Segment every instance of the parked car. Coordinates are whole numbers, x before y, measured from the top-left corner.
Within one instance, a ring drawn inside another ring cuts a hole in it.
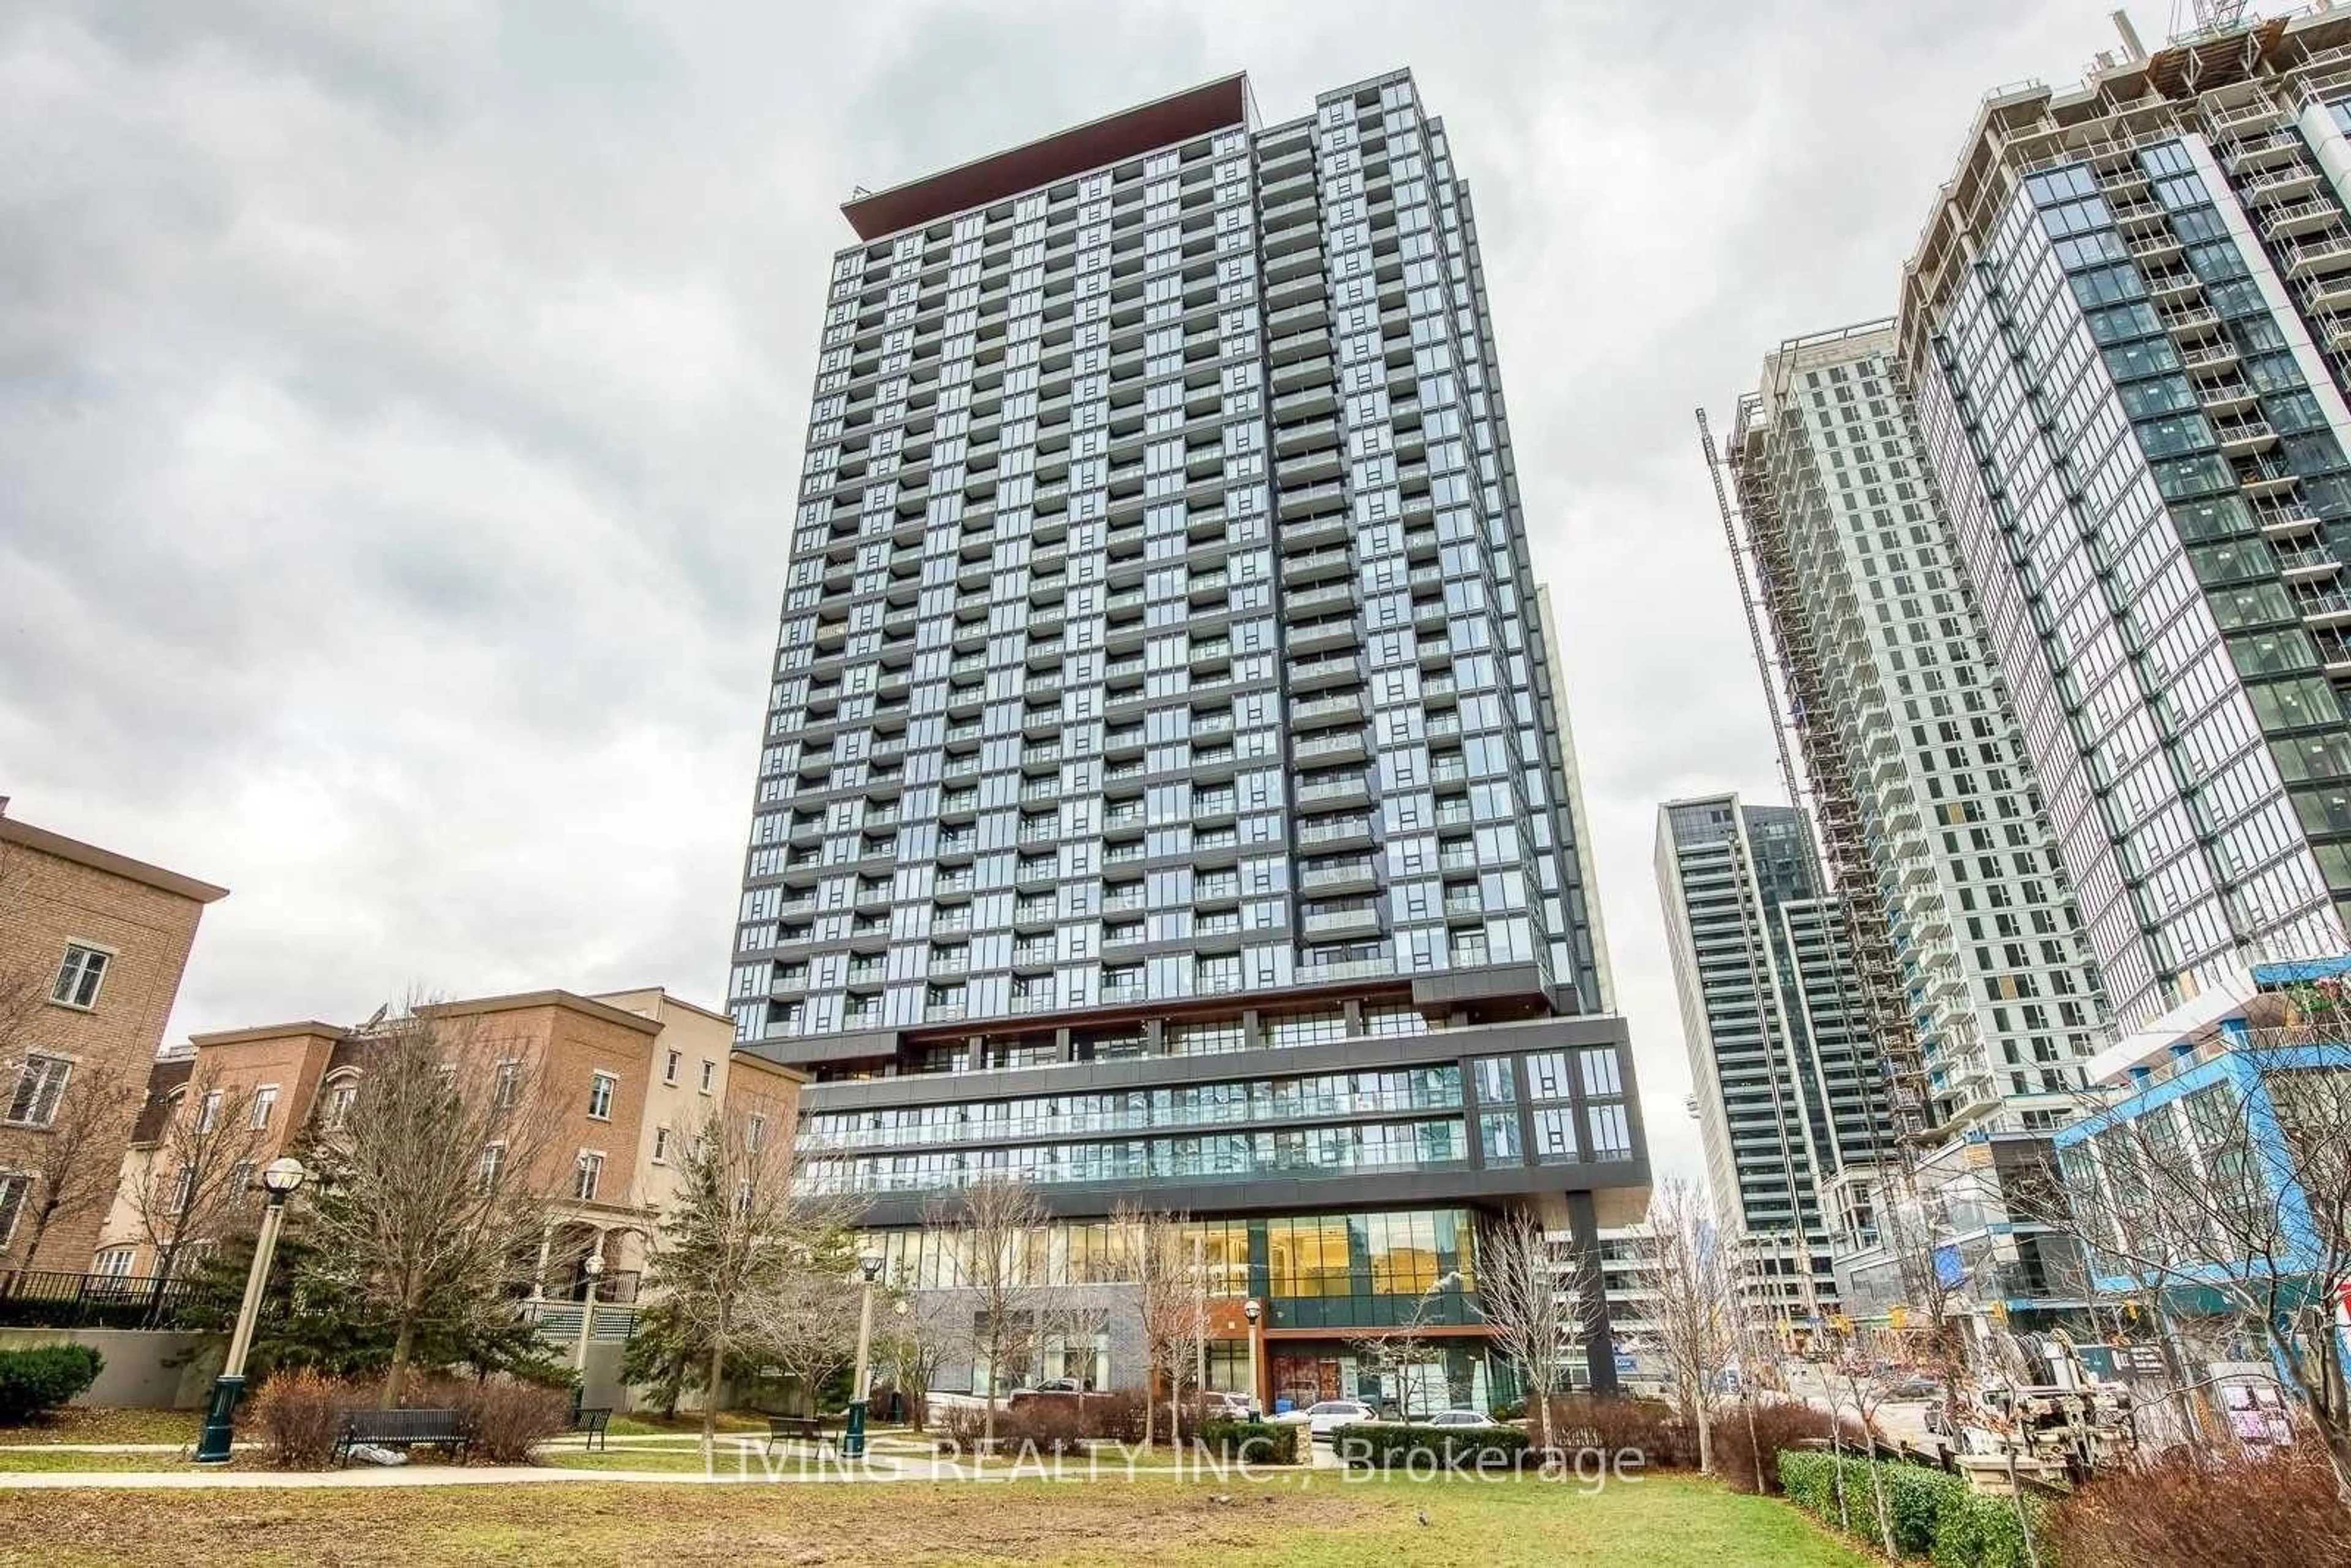
[[[1327,1440],[1337,1427],[1374,1421],[1379,1418],[1370,1406],[1355,1400],[1328,1400],[1274,1417],[1279,1423],[1308,1425],[1311,1439]]]
[[[1203,1396],[1204,1414],[1211,1418],[1249,1420],[1259,1414],[1259,1406],[1252,1396],[1236,1391],[1209,1390]]]
[[[1083,1400],[1089,1392],[1080,1380],[1072,1378],[1056,1378],[1043,1381],[1032,1387],[1017,1388],[1010,1393],[1007,1404],[1016,1406],[1039,1398]]]
[[[1427,1417],[1421,1424],[1437,1427],[1493,1427],[1499,1424],[1484,1413],[1471,1409],[1456,1408],[1438,1412]]]
[[[1886,1395],[1886,1399],[1900,1401],[1941,1401],[1944,1392],[1942,1385],[1933,1378],[1913,1377],[1894,1385]]]

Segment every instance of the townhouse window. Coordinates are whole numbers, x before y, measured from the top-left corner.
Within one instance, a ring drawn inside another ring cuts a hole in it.
[[[0,1249],[4,1249],[11,1243],[19,1216],[29,1196],[32,1179],[29,1176],[21,1174],[0,1175]]]
[[[715,1061],[710,1059],[703,1059],[700,1069],[699,1092],[705,1094],[712,1094],[715,1091]]]
[[[682,1051],[671,1050],[666,1052],[663,1080],[665,1084],[674,1085],[678,1083],[682,1064]]]
[[[71,1071],[72,1062],[61,1057],[28,1055],[19,1071],[5,1120],[11,1124],[37,1127],[50,1126]]]
[[[671,1129],[665,1126],[657,1126],[654,1132],[654,1138],[651,1158],[652,1163],[657,1165],[666,1164],[672,1136]]]
[[[359,1092],[358,1080],[351,1076],[347,1076],[329,1082],[321,1113],[324,1125],[330,1130],[340,1130],[347,1125]]]
[[[505,1144],[494,1142],[484,1145],[477,1159],[477,1181],[484,1191],[496,1188],[505,1168],[507,1151]]]
[[[186,1216],[193,1208],[196,1193],[197,1171],[193,1165],[183,1165],[177,1172],[173,1192],[172,1212],[179,1216]]]
[[[280,1093],[279,1085],[268,1084],[256,1087],[251,1101],[248,1125],[251,1130],[263,1130],[268,1127]]]
[[[50,1000],[57,1004],[85,1009],[95,1006],[112,955],[104,949],[79,944],[68,944],[53,984]]]
[[[494,1086],[494,1107],[500,1110],[512,1109],[519,1103],[521,1084],[521,1062],[507,1059],[496,1064]]]
[[[207,1090],[200,1100],[194,1129],[199,1134],[209,1133],[217,1125],[225,1098],[225,1092],[217,1088]],[[183,1178],[193,1174],[183,1171]]]
[[[135,1258],[136,1249],[131,1247],[113,1247],[99,1251],[93,1260],[92,1273],[106,1279],[122,1279],[131,1275]],[[5,1226],[0,1226],[0,1243],[5,1243]]]
[[[252,1160],[240,1160],[232,1166],[227,1191],[233,1197],[249,1194],[256,1189],[256,1167]]]
[[[592,1120],[610,1121],[618,1080],[616,1075],[600,1071],[592,1074],[588,1113]]]
[[[577,1162],[572,1194],[574,1199],[580,1202],[592,1202],[596,1200],[605,1157],[601,1152],[580,1151]]]
[[[759,1152],[766,1141],[768,1124],[767,1116],[755,1114],[748,1118],[746,1139],[747,1147],[753,1153]]]

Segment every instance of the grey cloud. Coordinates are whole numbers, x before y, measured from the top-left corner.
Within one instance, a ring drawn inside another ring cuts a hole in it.
[[[1476,198],[1537,566],[1554,588],[1610,934],[1664,1163],[1693,1161],[1677,1019],[1648,867],[1655,802],[1702,788],[1775,791],[1771,749],[1688,410],[1727,407],[1778,338],[1889,310],[1899,265],[1984,89],[2028,74],[2061,76],[2105,42],[2103,17],[2027,4],[1341,5],[403,5],[35,4],[0,20],[0,786],[25,817],[233,885],[205,923],[175,1030],[298,1015],[357,1016],[402,988],[665,983],[708,1001],[721,990],[823,277],[848,235],[840,200],[1244,67],[1269,120],[1308,112],[1315,90],[1407,64],[1444,119]]]

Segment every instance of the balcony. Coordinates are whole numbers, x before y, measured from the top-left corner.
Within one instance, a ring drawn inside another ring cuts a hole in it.
[[[2211,422],[2214,434],[2224,454],[2231,456],[2247,456],[2277,444],[2279,439],[2275,431],[2262,418],[2255,416],[2251,418],[2216,419]]]
[[[1356,817],[1306,820],[1296,829],[1296,841],[1301,845],[1322,844],[1371,836],[1368,819]],[[1466,820],[1468,811],[1465,804],[1463,814]]]
[[[1301,963],[1295,972],[1295,979],[1301,985],[1320,985],[1390,975],[1395,971],[1393,956],[1384,955],[1376,956],[1321,962],[1306,961]]]
[[[2249,202],[2264,205],[2283,204],[2297,198],[2314,194],[2323,184],[2323,177],[2317,170],[2304,163],[2297,163],[2258,173],[2246,180],[2241,192]]]
[[[2321,232],[2282,247],[2282,258],[2289,277],[2306,277],[2339,272],[2351,267],[2351,229],[2338,228]]]
[[[1375,868],[1370,860],[1355,860],[1334,865],[1310,866],[1301,873],[1301,887],[1309,890],[1331,888],[1376,881]]]
[[[2351,624],[2351,594],[2339,590],[2313,592],[2297,600],[2296,610],[2305,624],[2321,627],[2336,627]]]
[[[1291,712],[1293,725],[1316,725],[1345,719],[1361,720],[1363,708],[1360,694],[1350,693],[1293,703]]]
[[[2286,582],[2307,581],[2336,575],[2341,566],[2324,546],[2296,550],[2280,550],[2278,556],[2281,576]]]
[[[1374,934],[1379,929],[1379,913],[1376,906],[1369,903],[1354,907],[1308,913],[1301,916],[1301,929],[1309,935],[1331,936]]]
[[[2341,214],[2330,201],[2314,200],[2271,207],[2259,216],[2259,225],[2264,235],[2273,241],[2283,240],[2335,226],[2341,222]]]
[[[1056,993],[1051,989],[1040,991],[1017,992],[1010,997],[1008,1009],[1013,1014],[1029,1014],[1052,1010],[1057,1005]]]
[[[2254,504],[2254,512],[2262,535],[2275,542],[2311,533],[2318,528],[2321,518],[2303,501],[2290,497]]]

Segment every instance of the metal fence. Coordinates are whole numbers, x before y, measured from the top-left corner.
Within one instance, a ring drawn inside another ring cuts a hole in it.
[[[171,1329],[183,1326],[183,1317],[195,1297],[193,1279],[78,1273],[57,1270],[0,1270],[0,1326],[30,1327],[136,1329]]]

